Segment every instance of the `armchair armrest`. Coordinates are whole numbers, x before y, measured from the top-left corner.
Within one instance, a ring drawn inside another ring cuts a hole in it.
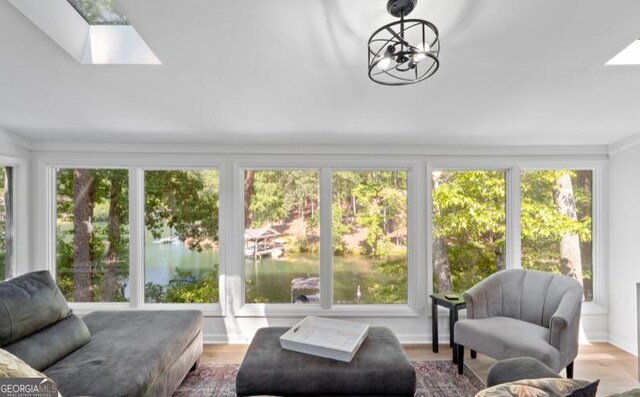
[[[556,310],[550,319],[549,325],[550,331],[550,336],[549,343],[562,353],[564,351],[571,352],[575,349],[577,354],[577,348],[578,340],[577,336],[579,331],[578,327],[580,318],[583,290],[582,288],[571,288],[565,293]]]

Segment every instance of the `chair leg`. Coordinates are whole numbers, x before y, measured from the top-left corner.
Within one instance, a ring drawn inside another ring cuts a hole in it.
[[[568,379],[573,379],[573,376],[574,362],[571,362],[566,368],[566,375]]]
[[[471,349],[470,351],[470,355],[472,359],[478,358],[477,357],[477,352],[475,350]]]
[[[464,362],[464,346],[459,344],[457,344],[457,356],[458,374],[462,375],[463,374]]]

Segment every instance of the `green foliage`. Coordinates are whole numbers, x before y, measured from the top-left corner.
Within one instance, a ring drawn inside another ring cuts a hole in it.
[[[363,296],[363,303],[392,304],[399,304],[407,302],[408,294],[407,256],[390,259],[374,265],[373,270],[379,276],[377,281],[370,280],[365,283],[365,289],[366,293]]]
[[[118,11],[113,0],[68,0],[71,4],[85,19],[90,25],[127,25],[129,24],[126,18],[121,14]]]
[[[211,248],[218,237],[218,199],[216,171],[145,171],[145,226],[152,234],[155,239],[160,238],[164,227],[169,226],[179,238],[187,244],[190,249],[201,251],[207,248]]]
[[[60,289],[65,297],[68,301],[73,301],[73,274],[74,270],[73,265],[73,229],[63,230],[59,227],[56,240],[57,266],[57,282]],[[91,271],[93,283],[93,301],[101,301],[102,279],[104,273],[104,255],[106,251],[105,244],[107,240],[105,227],[95,226],[92,232],[90,242],[91,264]],[[116,277],[117,291],[113,299],[114,302],[126,302],[127,299],[124,294],[124,290],[127,285],[129,272],[128,249],[128,235],[127,228],[121,226],[121,244],[117,251],[119,260],[116,266]]]
[[[288,218],[296,211],[299,217],[304,217],[308,210],[314,212],[309,215],[314,216],[318,208],[318,196],[319,180],[317,171],[289,170],[261,170],[254,173],[254,189],[249,209],[251,214],[252,227],[256,228],[271,224],[282,222]]]
[[[492,273],[496,271],[496,252],[504,252],[506,207],[506,186],[504,173],[499,171],[451,171],[440,174],[437,188],[433,190],[433,238],[446,238],[448,249],[448,257],[454,290],[464,291]]]
[[[190,249],[199,251],[210,248],[217,241],[218,225],[217,196],[218,182],[217,171],[146,171],[145,176],[145,216],[146,226],[157,239],[166,225],[172,228]],[[91,203],[93,207],[92,225],[89,243],[93,300],[100,301],[107,252],[116,253],[116,289],[113,301],[126,301],[125,292],[129,274],[128,201],[128,170],[116,170],[98,169],[93,172]],[[57,190],[58,231],[57,236],[57,278],[59,286],[68,300],[73,300],[74,282],[73,278],[74,264],[73,217],[74,169],[63,169],[58,171]],[[195,274],[182,269],[176,269],[176,280],[166,286],[147,285],[148,300],[161,302],[210,302],[217,301],[218,292],[217,265],[214,270]],[[110,249],[107,228],[110,220],[118,220],[116,246]],[[117,213],[111,213],[113,200],[117,200]],[[121,187],[120,191],[111,186],[116,183]]]
[[[464,291],[495,271],[505,252],[506,187],[504,171],[444,171],[439,176],[436,187],[433,191],[433,238],[445,238],[448,249],[448,259],[454,290]],[[562,236],[578,234],[581,243],[586,296],[590,295],[591,261],[591,171],[542,170],[544,171],[523,171],[521,181],[521,211],[522,267],[561,274],[559,246]],[[559,212],[554,197],[557,182],[560,176],[566,173],[570,174],[575,198],[578,220],[573,220]]]
[[[406,183],[406,172],[389,171],[385,172],[374,171],[370,172],[334,172],[334,212],[343,218],[338,223],[345,225],[350,224],[366,229],[366,237],[364,243],[364,252],[373,257],[384,258],[392,254],[394,247],[391,237],[392,231],[396,233],[395,246],[406,246],[406,241],[401,241],[406,235],[406,216],[407,212]],[[343,235],[351,230],[345,227],[336,225],[337,221],[334,214],[334,242],[339,252],[345,248],[341,246]],[[336,203],[340,207],[340,211],[336,207]],[[404,233],[404,237],[397,236]]]
[[[339,255],[343,255],[346,253],[347,249],[344,239],[343,239],[345,235],[351,233],[353,229],[352,225],[343,222],[344,214],[342,207],[339,203],[334,202],[332,206],[332,234],[333,248],[334,254]]]
[[[216,263],[213,269],[208,271],[201,271],[195,274],[191,270],[179,268],[175,269],[176,277],[166,286],[164,286],[150,282],[145,285],[145,299],[147,303],[209,303],[217,301],[219,292],[218,273],[218,267]]]
[[[552,170],[554,171],[526,171],[522,173],[522,267],[525,268],[552,272],[556,274],[562,274],[560,259],[560,241],[564,235],[578,235],[581,247],[583,281],[585,289],[585,296],[589,299],[592,294],[591,272],[592,266],[591,250],[592,244],[592,194],[591,190],[592,182],[592,172],[586,171]],[[564,174],[569,174],[574,194],[577,220],[572,219],[559,213],[555,201],[554,196],[557,180]]]

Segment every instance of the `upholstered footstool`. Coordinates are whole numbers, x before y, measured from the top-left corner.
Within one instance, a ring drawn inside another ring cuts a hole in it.
[[[416,378],[415,371],[394,334],[386,327],[371,327],[367,337],[351,362],[343,362],[282,349],[278,339],[290,328],[283,327],[269,327],[258,330],[249,347],[236,378],[236,391],[239,396],[264,395],[292,396],[307,395],[414,396],[416,386]]]

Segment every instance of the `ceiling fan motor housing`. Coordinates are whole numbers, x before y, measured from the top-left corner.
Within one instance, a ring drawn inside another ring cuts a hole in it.
[[[389,0],[387,4],[387,9],[389,13],[393,16],[398,18],[409,15],[413,10],[417,4],[417,0]]]

